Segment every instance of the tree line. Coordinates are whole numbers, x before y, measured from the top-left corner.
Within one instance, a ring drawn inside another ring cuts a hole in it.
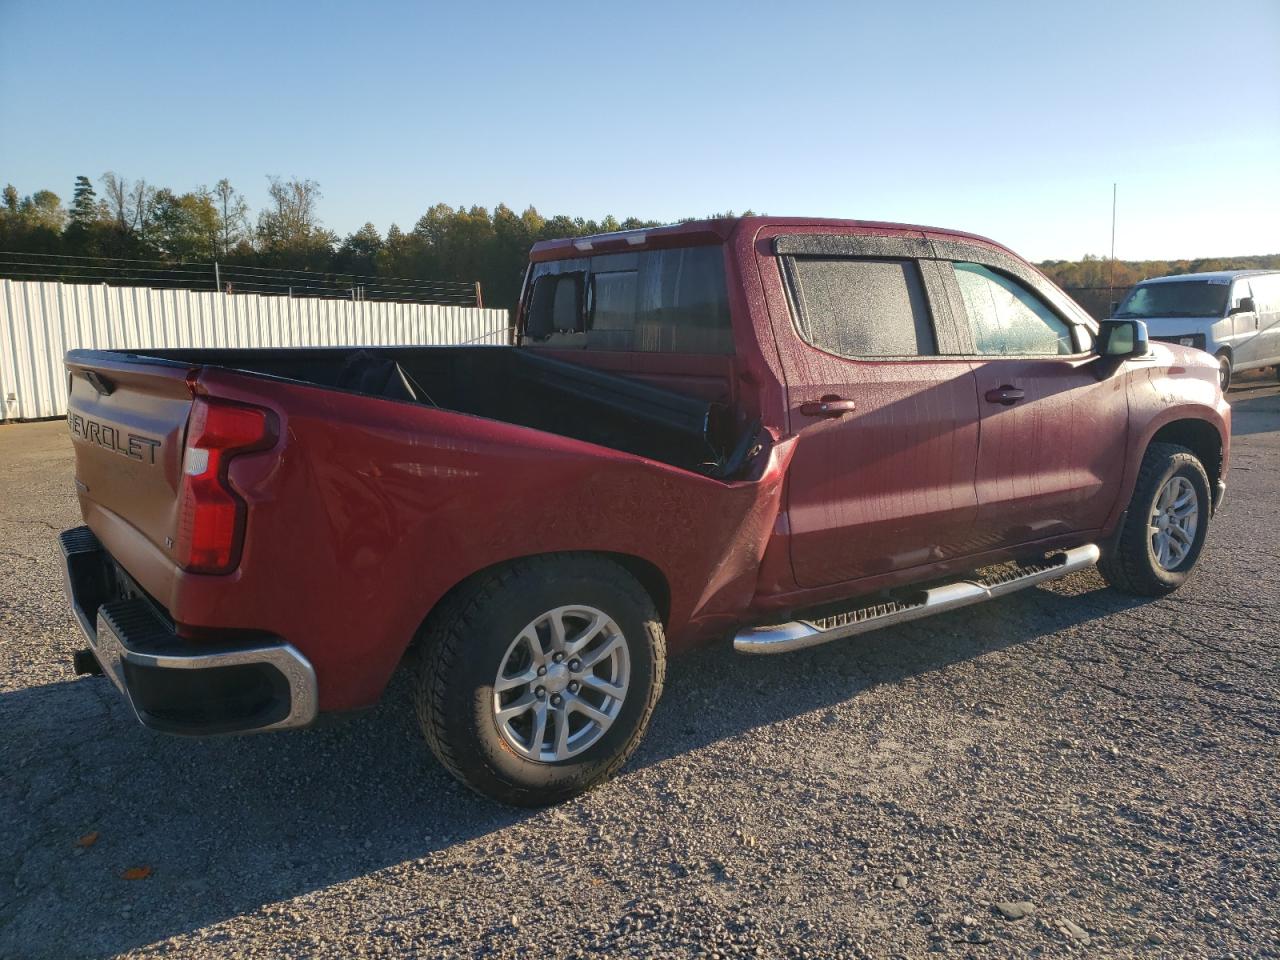
[[[324,226],[319,216],[320,186],[312,180],[269,177],[268,202],[254,217],[243,195],[227,179],[183,193],[107,172],[95,184],[86,176],[77,176],[68,206],[53,190],[40,190],[23,198],[12,184],[5,187],[0,205],[0,250],[68,257],[118,258],[176,264],[213,262],[286,271],[315,271],[327,274],[481,283],[486,306],[511,307],[516,302],[529,249],[537,240],[659,225],[657,221],[607,216],[600,221],[564,216],[543,217],[532,205],[519,214],[503,203],[492,209],[434,204],[406,231],[393,223],[383,235],[371,222],[343,238]]]
[[[76,177],[69,204],[47,188],[22,197],[12,184],[4,187],[0,209],[0,251],[171,264],[219,262],[252,268],[389,278],[481,282],[487,306],[512,307],[517,299],[528,250],[538,240],[659,225],[658,221],[608,216],[599,221],[561,215],[546,218],[531,205],[519,214],[503,203],[493,209],[435,204],[407,232],[393,223],[383,235],[371,222],[343,238],[325,227],[319,215],[320,185],[309,179],[268,177],[268,202],[254,217],[244,196],[226,179],[182,193],[107,171],[95,183],[87,176]],[[1105,300],[1141,279],[1171,274],[1246,267],[1280,268],[1280,255],[1168,261],[1114,261],[1090,255],[1078,261],[1050,260],[1038,264],[1056,283],[1074,292],[1095,315],[1105,312]]]

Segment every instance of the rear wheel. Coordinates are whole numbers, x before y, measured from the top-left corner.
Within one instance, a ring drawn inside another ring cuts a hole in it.
[[[660,693],[665,669],[665,642],[661,622],[650,598],[629,573],[609,559],[588,554],[522,560],[483,574],[462,586],[431,619],[420,656],[415,698],[419,720],[427,741],[443,766],[472,789],[507,803],[535,806],[561,802],[611,777],[638,746]]]
[[[1109,585],[1128,593],[1146,596],[1160,596],[1174,591],[1188,579],[1199,557],[1207,532],[1211,506],[1209,481],[1202,464],[1190,450],[1179,445],[1155,443],[1146,452],[1124,523],[1113,546],[1099,562],[1099,570]]]

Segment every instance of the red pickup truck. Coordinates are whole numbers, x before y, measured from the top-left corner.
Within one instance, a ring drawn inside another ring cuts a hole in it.
[[[1175,590],[1193,569],[1226,484],[1230,419],[1212,356],[1148,340],[1141,321],[1095,321],[1028,263],[992,241],[947,230],[854,221],[744,217],[541,243],[532,249],[512,346],[243,350],[71,351],[66,360],[82,527],[62,534],[70,602],[91,646],[75,656],[80,672],[106,672],[149,728],[201,735],[286,728],[373,704],[402,662],[413,668],[419,723],[441,763],[475,789],[515,804],[562,800],[610,776],[637,746],[661,691],[668,652],[729,636],[742,654],[786,652],[998,596],[1096,563],[1113,587],[1148,596]]]

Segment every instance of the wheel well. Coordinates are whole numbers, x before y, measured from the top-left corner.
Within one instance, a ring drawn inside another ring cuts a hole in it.
[[[1217,429],[1207,421],[1194,419],[1173,421],[1160,428],[1152,438],[1151,443],[1171,443],[1183,446],[1191,450],[1202,463],[1208,476],[1212,490],[1221,476],[1222,458],[1222,441]]]
[[[1225,356],[1229,362],[1234,363],[1233,350],[1228,346],[1221,346],[1214,355],[1217,357]]]
[[[669,624],[670,610],[670,589],[666,578],[658,567],[641,558],[626,554],[608,552],[601,554],[617,563],[625,569],[636,579],[649,595],[658,611],[664,627]]]
[[[606,558],[616,563],[632,575],[651,598],[664,625],[669,624],[670,606],[670,589],[666,578],[658,568],[647,560],[631,555],[601,551],[560,551],[511,558],[478,570],[460,581],[443,594],[432,608],[426,612],[410,644],[410,648],[417,646],[424,636],[434,616],[461,590],[474,579],[513,563],[544,558],[570,556],[594,556]]]

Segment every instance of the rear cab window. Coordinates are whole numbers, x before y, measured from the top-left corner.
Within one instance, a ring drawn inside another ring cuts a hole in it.
[[[523,346],[608,351],[695,354],[733,354],[734,346],[725,276],[724,251],[720,245],[697,246],[611,253],[535,263],[530,277],[525,328],[521,340]]]

